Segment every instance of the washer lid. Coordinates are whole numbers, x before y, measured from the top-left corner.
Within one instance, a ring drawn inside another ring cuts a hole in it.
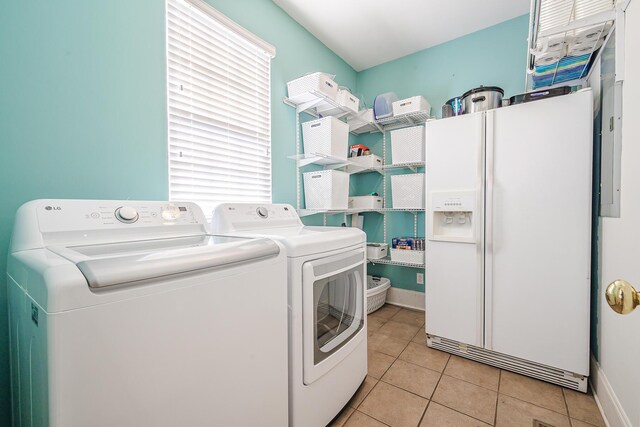
[[[187,237],[95,245],[71,246],[53,246],[46,248],[74,263],[84,276],[90,288],[100,288],[178,274],[208,269],[228,267],[261,259],[277,256],[280,250],[276,243],[268,239],[253,239],[224,237],[204,235]]]
[[[283,244],[287,249],[287,257],[297,257],[333,251],[354,245],[363,244],[366,240],[366,235],[362,230],[351,227],[300,226],[298,227],[289,227],[267,228],[250,232],[236,232],[232,235],[241,236],[264,237],[276,240]]]

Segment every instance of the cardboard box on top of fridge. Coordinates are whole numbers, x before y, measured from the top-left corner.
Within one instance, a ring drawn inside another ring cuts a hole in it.
[[[392,104],[393,114],[395,116],[399,116],[405,114],[417,112],[425,112],[430,116],[431,107],[427,100],[422,96],[415,96],[409,98],[393,102]]]
[[[316,72],[302,76],[287,83],[288,97],[291,101],[297,104],[314,100],[318,98],[318,94],[323,95],[335,101],[338,94],[338,84],[332,79],[336,76],[320,72]]]

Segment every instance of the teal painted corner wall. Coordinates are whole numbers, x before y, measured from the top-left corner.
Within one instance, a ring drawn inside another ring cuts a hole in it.
[[[470,89],[482,85],[491,85],[503,87],[506,97],[524,92],[525,84],[525,71],[529,15],[524,15],[398,59],[367,69],[357,74],[357,93],[363,95],[367,105],[373,105],[373,100],[377,94],[392,91],[396,93],[400,99],[416,95],[424,95],[432,106],[432,112],[439,118],[442,104],[449,99]]]
[[[440,118],[442,104],[451,98],[480,85],[494,85],[504,89],[505,97],[524,92],[525,82],[525,71],[529,16],[524,15],[488,28],[363,71],[357,74],[357,94],[364,97],[366,104],[371,106],[376,95],[386,92],[395,92],[400,99],[422,94],[431,104],[433,114]],[[423,292],[425,285],[417,283],[416,278],[419,269],[384,265],[370,265],[369,273],[391,278],[392,287]],[[387,231],[387,244],[394,237],[401,235],[413,235],[413,215],[405,213],[394,213],[389,215]],[[370,241],[382,242],[382,219],[378,214],[370,213],[365,216],[364,228]],[[357,196],[381,189],[381,178],[377,176],[357,177]],[[371,147],[375,155],[382,153],[382,136],[363,136],[362,142]],[[418,236],[424,236],[424,214],[418,214]],[[391,203],[389,181],[387,183],[387,203]],[[387,133],[387,154],[390,158],[390,139]]]
[[[165,93],[164,7],[149,7],[150,3],[119,0],[92,2],[67,0],[54,2],[9,0],[4,2],[0,16],[0,167],[0,312],[0,425],[10,426],[10,397],[6,287],[6,255],[15,211],[25,201],[40,198],[162,199],[167,197],[167,158]]]
[[[3,202],[0,208],[0,387],[0,425],[8,425],[10,420],[5,264],[9,239],[15,211],[24,202],[38,198],[164,199],[168,196],[165,79],[165,13],[163,1],[150,2],[61,0],[56,2],[8,0],[0,16],[0,148],[0,192]],[[369,106],[376,94],[393,89],[400,97],[424,94],[436,109],[451,95],[481,84],[498,84],[510,93],[520,92],[524,85],[523,75],[527,18],[522,17],[359,73],[355,71],[270,1],[258,0],[207,0],[218,10],[275,46],[278,53],[272,64],[272,115],[273,201],[295,204],[295,163],[286,157],[295,153],[295,111],[281,102],[286,93],[286,82],[305,73],[320,70],[336,74],[338,83],[364,95]],[[422,291],[422,285],[415,284],[415,269],[373,266],[371,272],[393,277],[395,286]],[[380,218],[367,213],[367,226],[375,227]],[[352,191],[366,189],[370,184],[356,182]],[[318,223],[319,218],[305,220]]]
[[[62,0],[54,2],[9,0],[4,2],[0,19],[0,191],[0,369],[0,425],[10,425],[8,340],[5,272],[7,251],[15,211],[24,202],[37,198],[164,199],[168,198],[167,173],[165,14],[164,1],[143,2],[116,0],[105,2]],[[282,103],[288,81],[307,72],[322,70],[335,73],[340,84],[356,87],[356,72],[270,1],[258,0],[228,1],[209,0],[214,7],[278,48],[272,67],[272,125],[274,202],[295,203],[295,164],[285,157],[295,153],[295,111]]]

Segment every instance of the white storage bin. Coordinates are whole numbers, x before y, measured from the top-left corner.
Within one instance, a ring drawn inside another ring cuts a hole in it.
[[[373,109],[369,108],[358,113],[358,115],[351,117],[347,117],[347,122],[349,125],[349,132],[357,132],[361,133],[373,131],[377,129],[374,124],[375,121],[374,116]]]
[[[349,197],[349,209],[383,209],[383,198],[379,196],[366,195],[368,196],[355,196]]]
[[[424,264],[425,256],[425,252],[418,250],[395,249],[391,249],[391,260],[395,262],[400,262],[416,264]]]
[[[360,100],[348,90],[344,89],[339,89],[336,98],[336,103],[341,106],[349,110],[353,113],[358,113],[359,105]],[[317,108],[317,112],[325,116],[328,116],[340,114],[344,111],[342,109],[329,106],[322,106]]]
[[[367,315],[379,309],[385,304],[387,292],[391,285],[389,278],[379,277],[375,277],[368,275],[367,278],[367,289],[366,293],[367,299]]]
[[[388,254],[388,245],[385,243],[367,243],[367,259],[373,260],[385,258]]]
[[[425,161],[425,129],[423,125],[394,130],[390,132],[391,144],[392,164],[412,163]]]
[[[393,102],[392,106],[394,116],[399,116],[405,114],[417,112],[425,112],[430,115],[431,107],[427,100],[422,96],[415,96],[409,98]]]
[[[295,103],[301,103],[310,101],[317,99],[318,95],[311,92],[317,92],[328,97],[333,100],[336,100],[338,90],[338,86],[334,80],[332,80],[333,76],[325,73],[315,72],[293,80],[287,83],[288,94],[288,98]]]
[[[392,208],[417,209],[425,209],[424,185],[425,175],[422,173],[413,174],[395,175],[391,176],[392,202]]]
[[[380,156],[374,155],[367,155],[363,156],[349,157],[348,159],[351,164],[347,166],[347,171],[351,173],[356,173],[364,170],[371,169],[378,169],[382,168],[383,164],[383,160]]]
[[[304,154],[318,154],[330,156],[347,160],[348,148],[349,128],[348,124],[334,117],[326,117],[302,123]]]
[[[414,127],[393,130],[390,132],[391,136],[391,163],[395,165],[403,163],[413,163],[424,162],[424,126],[412,126]]]
[[[303,173],[305,200],[305,205],[306,209],[320,209],[343,210],[348,208],[349,174],[344,172],[333,170],[325,170],[321,171]]]

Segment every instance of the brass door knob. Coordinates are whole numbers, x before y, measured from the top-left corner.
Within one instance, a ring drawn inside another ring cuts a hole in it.
[[[624,280],[615,280],[607,286],[605,293],[607,302],[614,311],[620,314],[627,314],[632,312],[640,303],[640,295],[631,284]]]

